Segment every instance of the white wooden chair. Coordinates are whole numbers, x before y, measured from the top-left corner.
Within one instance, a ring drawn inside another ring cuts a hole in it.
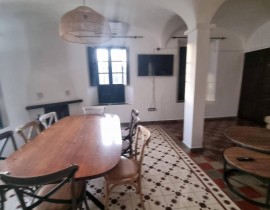
[[[104,106],[84,106],[86,107],[82,107],[82,108],[84,115],[90,114],[95,115],[104,115],[105,113],[106,107]]]
[[[25,123],[27,124],[22,125],[15,129],[15,132],[19,134],[23,139],[25,142],[25,143],[29,142],[32,138],[40,133],[39,121],[38,120],[34,120],[32,121]]]
[[[45,129],[49,128],[52,124],[57,122],[58,120],[56,112],[50,112],[48,113],[47,113],[43,115],[42,114],[39,118],[39,120],[44,127]]]

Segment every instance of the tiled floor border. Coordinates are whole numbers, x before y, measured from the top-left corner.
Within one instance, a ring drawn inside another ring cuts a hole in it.
[[[204,184],[206,188],[210,190],[213,196],[219,201],[222,206],[226,209],[227,208],[223,205],[229,206],[229,209],[239,209],[237,205],[223,192],[203,170],[188,156],[170,137],[160,126],[155,126],[163,136],[166,140],[168,143],[183,160],[186,164],[196,175],[199,180]]]

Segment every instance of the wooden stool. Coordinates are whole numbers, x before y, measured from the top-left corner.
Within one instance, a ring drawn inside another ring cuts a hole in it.
[[[256,205],[264,207],[270,207],[270,155],[254,151],[240,147],[232,147],[225,150],[223,155],[224,159],[224,180],[228,186],[231,191],[240,197]],[[266,198],[265,202],[259,202],[252,199],[246,196],[236,189],[230,181],[230,178],[237,174],[246,175],[250,175],[259,179],[259,180],[263,180],[263,184],[267,184],[268,189],[267,190]],[[233,166],[228,168],[227,164],[228,165]]]

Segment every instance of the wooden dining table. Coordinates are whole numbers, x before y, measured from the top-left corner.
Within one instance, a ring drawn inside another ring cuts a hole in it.
[[[5,160],[0,162],[0,173],[8,171],[13,176],[27,177],[36,176],[47,174],[63,169],[72,164],[76,164],[80,167],[75,176],[75,180],[87,180],[102,176],[112,169],[120,160],[122,145],[120,121],[119,116],[112,114],[105,114],[104,116],[98,115],[69,116],[62,119],[35,137],[28,143],[23,146]],[[99,202],[100,208],[104,206]],[[92,196],[88,194],[90,198]]]
[[[224,131],[224,135],[230,140],[234,143],[238,145],[246,148],[264,153],[270,154],[270,129],[268,129],[261,127],[241,126],[233,126],[235,127],[230,127]]]

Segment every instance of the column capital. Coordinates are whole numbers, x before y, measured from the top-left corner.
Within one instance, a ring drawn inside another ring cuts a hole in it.
[[[188,35],[196,30],[206,29],[210,30],[216,27],[216,26],[215,24],[203,23],[198,23],[195,27],[184,32],[184,35]]]

